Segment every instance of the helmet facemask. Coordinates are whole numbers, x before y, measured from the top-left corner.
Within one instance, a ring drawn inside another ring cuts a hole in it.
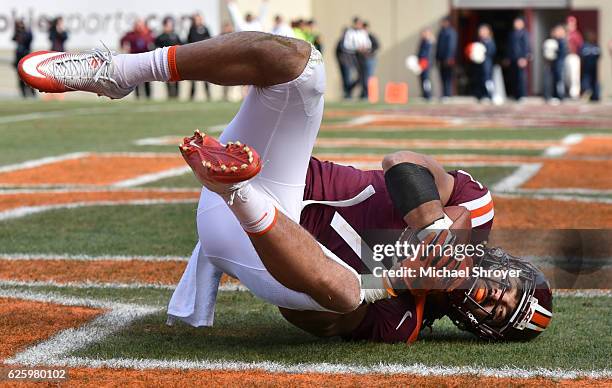
[[[487,270],[513,270],[519,273],[519,276],[502,278],[474,276],[464,289],[454,291],[451,295],[451,307],[448,314],[452,321],[460,328],[471,332],[484,339],[493,340],[511,339],[516,340],[533,338],[546,328],[551,319],[552,297],[548,284],[539,270],[530,263],[510,255],[498,248],[487,249],[485,253],[479,260],[475,260],[475,266]],[[538,296],[542,299],[542,304],[538,300]]]

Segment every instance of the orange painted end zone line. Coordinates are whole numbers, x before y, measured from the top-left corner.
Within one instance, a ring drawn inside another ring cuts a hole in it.
[[[79,326],[102,314],[103,310],[89,307],[65,306],[52,303],[14,299],[0,297],[0,314],[3,318],[0,327],[0,359],[11,356],[28,345],[48,338],[61,330]]]
[[[127,180],[133,179],[139,176],[156,173],[185,166],[184,162],[179,155],[156,155],[86,154],[81,157],[60,160],[53,162],[0,173],[0,184],[7,186],[34,185],[108,185]]]

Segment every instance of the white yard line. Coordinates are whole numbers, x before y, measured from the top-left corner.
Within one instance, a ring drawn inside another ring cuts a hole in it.
[[[96,108],[81,108],[61,110],[56,111],[36,112],[6,116],[0,117],[0,124],[7,124],[28,121],[44,119],[59,118],[75,115],[83,115],[105,113],[114,111],[118,108],[104,107],[98,107]]]
[[[14,171],[38,167],[41,166],[53,163],[82,158],[92,155],[90,153],[84,152],[76,152],[57,156],[48,157],[32,160],[27,161],[20,163],[10,165],[0,166],[0,173],[12,172]]]
[[[71,328],[61,331],[48,340],[42,342],[27,349],[4,361],[8,364],[37,365],[54,365],[72,351],[83,348],[91,344],[101,341],[111,334],[120,330],[136,320],[164,309],[157,307],[93,300],[81,298],[65,297],[52,294],[46,294],[15,290],[0,290],[0,297],[14,298],[72,306],[85,306],[110,310],[86,324],[78,328]]]
[[[84,207],[99,206],[110,206],[133,205],[146,205],[169,204],[178,204],[197,203],[199,199],[196,198],[192,199],[160,199],[138,200],[99,201],[85,202],[78,202],[61,204],[34,206],[26,206],[0,212],[0,221],[25,217],[30,215],[58,209],[72,209]]]
[[[65,288],[88,289],[93,288],[116,289],[143,289],[147,288],[167,290],[174,290],[177,285],[171,284],[132,282],[127,283],[109,282],[84,281],[82,282],[59,282],[51,280],[45,281],[33,281],[11,280],[0,280],[0,287],[48,287]],[[234,291],[244,292],[249,290],[245,286],[239,283],[225,282],[220,285],[218,289],[223,292]]]
[[[548,147],[543,154],[544,156],[553,157],[559,157],[564,155],[568,150],[571,146],[580,143],[584,139],[584,135],[580,134],[571,134],[564,137],[561,141],[561,145]]]
[[[485,377],[510,378],[531,378],[540,377],[556,379],[570,379],[585,378],[598,379],[611,378],[612,370],[607,369],[599,370],[570,370],[541,368],[527,369],[510,367],[494,368],[463,366],[458,367],[442,366],[430,366],[422,364],[405,365],[380,363],[375,365],[367,366],[337,363],[301,363],[295,364],[267,361],[251,362],[204,360],[199,361],[183,360],[164,360],[119,358],[103,360],[80,357],[59,357],[55,356],[58,352],[46,357],[40,353],[47,348],[42,348],[29,354],[19,355],[6,361],[8,364],[23,363],[27,365],[37,365],[36,360],[44,360],[48,365],[68,367],[80,367],[149,370],[154,369],[211,370],[230,370],[235,371],[256,370],[274,373],[286,373],[353,374],[361,375],[380,374],[389,375],[404,374],[422,376],[444,376],[473,375]],[[85,339],[78,338],[77,344],[86,343]]]
[[[149,138],[145,138],[134,141],[134,144],[140,146],[157,146],[178,145],[183,142],[181,142],[182,138],[178,136],[172,136],[168,135],[170,136],[165,136]]]
[[[105,114],[116,112],[142,113],[155,112],[166,112],[170,113],[174,112],[197,111],[201,111],[202,108],[195,105],[161,105],[163,104],[148,106],[131,106],[120,104],[114,104],[100,107],[84,108],[77,108],[71,109],[28,113],[24,114],[10,115],[0,117],[0,124],[7,124],[28,121],[57,118],[61,118],[69,116],[99,114]],[[211,126],[212,129],[218,126]]]
[[[528,369],[510,367],[494,368],[463,366],[456,367],[442,366],[430,366],[422,364],[405,365],[395,364],[379,364],[367,366],[337,363],[311,363],[289,364],[266,361],[253,362],[203,360],[199,361],[183,360],[163,360],[118,358],[106,360],[67,356],[72,352],[101,341],[140,318],[164,310],[162,308],[104,301],[95,301],[82,298],[66,297],[54,294],[45,294],[28,291],[0,289],[0,297],[4,297],[54,303],[71,306],[85,306],[111,310],[79,328],[72,328],[61,331],[50,339],[33,346],[4,361],[4,363],[31,366],[42,365],[72,367],[115,368],[125,368],[142,370],[151,369],[212,370],[260,370],[275,373],[372,374],[409,374],[423,376],[441,376],[474,375],[486,377],[521,378],[541,377],[559,379],[593,378],[600,379],[612,377],[612,371],[608,369],[598,370],[571,370],[540,368]]]
[[[155,173],[147,174],[138,176],[134,178],[116,182],[110,186],[118,188],[123,188],[137,186],[157,181],[163,179],[173,177],[180,176],[187,173],[191,171],[190,166],[183,166],[185,167],[180,167],[166,170]]]
[[[523,164],[511,174],[492,186],[492,192],[500,192],[511,191],[516,189],[525,183],[534,176],[535,176],[542,166],[542,164],[538,163],[531,163],[527,164]]]
[[[136,255],[132,256],[122,255],[97,256],[85,255],[72,255],[60,254],[56,255],[52,254],[40,254],[32,253],[28,254],[12,253],[0,253],[0,260],[13,261],[42,260],[54,260],[77,261],[130,261],[134,260],[152,262],[160,262],[173,261],[184,262],[188,261],[189,257],[169,256],[140,256]]]

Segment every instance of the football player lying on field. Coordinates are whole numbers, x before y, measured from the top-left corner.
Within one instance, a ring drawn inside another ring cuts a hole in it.
[[[217,289],[222,272],[237,278],[258,297],[278,306],[289,321],[313,333],[390,342],[415,340],[422,325],[445,312],[461,326],[486,338],[530,338],[545,328],[550,320],[551,301],[549,288],[544,288],[540,272],[528,264],[494,250],[477,259],[484,267],[525,268],[524,277],[503,281],[495,278],[443,279],[427,284],[410,277],[381,277],[376,287],[365,286],[348,241],[338,239],[338,230],[386,229],[410,227],[401,239],[448,247],[465,241],[470,236],[458,232],[471,226],[489,228],[494,214],[489,192],[464,172],[447,173],[429,159],[409,153],[393,154],[383,161],[384,172],[359,171],[310,158],[322,118],[325,74],[321,53],[303,41],[255,32],[240,32],[182,46],[165,47],[141,54],[114,54],[107,49],[80,53],[34,52],[19,62],[19,74],[26,83],[44,92],[86,91],[121,99],[142,82],[157,81],[201,80],[223,85],[253,85],[235,117],[224,130],[219,141],[198,132],[180,145],[181,152],[203,186],[197,217],[199,241],[169,305],[168,314],[195,326],[212,325]],[[393,264],[396,269],[432,266],[438,269],[464,269],[473,266],[472,257],[459,261],[454,258],[424,255],[416,258],[400,258]],[[479,194],[467,195],[471,186]]]

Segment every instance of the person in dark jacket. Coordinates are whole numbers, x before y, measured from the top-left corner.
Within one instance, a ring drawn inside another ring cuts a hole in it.
[[[350,55],[344,48],[344,38],[346,31],[346,27],[342,32],[340,37],[337,43],[335,53],[341,75],[342,82],[343,96],[346,99],[350,98],[351,72],[353,65],[353,61]]]
[[[485,57],[483,62],[477,65],[478,69],[478,80],[477,84],[476,97],[480,100],[484,98],[491,100],[493,96],[494,89],[493,74],[494,59],[496,52],[496,46],[493,37],[491,27],[486,24],[482,24],[478,30],[478,34],[479,42],[485,46]]]
[[[58,51],[62,52],[65,51],[65,43],[68,38],[68,33],[64,27],[64,22],[63,17],[59,16],[51,21],[49,32],[49,39],[51,42],[51,51]]]
[[[599,101],[600,97],[599,94],[598,69],[598,61],[601,54],[601,50],[597,43],[597,39],[596,34],[592,31],[587,31],[585,35],[586,40],[580,50],[582,75],[582,93],[590,93],[590,101]]]
[[[507,57],[510,64],[510,69],[513,82],[513,86],[514,96],[517,101],[523,98],[527,95],[527,70],[528,62],[531,56],[531,50],[529,40],[529,34],[525,27],[525,21],[521,18],[514,19],[514,28],[508,39],[507,53]]]
[[[211,35],[207,27],[204,23],[204,20],[201,14],[196,13],[192,17],[192,23],[189,30],[187,38],[187,43],[192,43],[204,40],[211,38]],[[210,89],[210,84],[204,80],[203,84],[207,102],[211,100]],[[197,81],[191,81],[191,88],[190,99],[193,100],[195,95]]]
[[[417,57],[419,61],[419,66],[421,70],[420,76],[420,81],[422,96],[424,99],[429,101],[431,98],[432,84],[430,78],[430,72],[432,60],[432,50],[434,38],[431,29],[427,28],[421,32],[421,38],[418,50]]]
[[[30,53],[33,36],[30,29],[26,27],[23,19],[16,19],[14,27],[14,33],[12,39],[16,44],[15,53],[15,60],[13,64],[16,70],[20,60]],[[18,75],[18,84],[21,95],[25,98],[31,97],[35,97],[36,95],[35,91],[23,82]]]
[[[441,20],[441,28],[437,37],[436,58],[442,82],[442,94],[443,98],[450,97],[452,93],[452,87],[453,73],[455,62],[457,43],[457,31],[451,26],[450,18],[447,17]]]
[[[163,19],[163,32],[155,39],[155,44],[158,48],[172,46],[181,44],[181,40],[174,30],[174,18],[168,16]],[[170,99],[174,99],[178,98],[179,93],[179,89],[178,82],[167,82],[168,98]]]

